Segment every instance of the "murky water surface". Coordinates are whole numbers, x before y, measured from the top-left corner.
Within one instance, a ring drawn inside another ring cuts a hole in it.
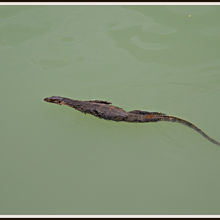
[[[54,105],[43,102],[43,98],[56,95],[85,100],[94,99],[106,100],[127,110],[137,109],[163,112],[181,117],[195,123],[212,137],[220,141],[220,121],[219,117],[220,105],[220,6],[0,6],[0,98],[1,102],[0,127],[0,172],[1,176],[0,191],[0,214],[220,214],[220,148],[211,143],[191,129],[179,124],[169,123],[130,124],[107,121],[83,114],[65,106]]]

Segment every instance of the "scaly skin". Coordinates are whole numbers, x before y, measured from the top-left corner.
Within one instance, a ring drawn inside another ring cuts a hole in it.
[[[45,97],[44,101],[61,105],[65,105],[76,109],[84,113],[88,113],[100,118],[106,119],[107,120],[111,120],[119,122],[119,121],[132,122],[136,122],[140,123],[147,122],[153,122],[162,121],[175,122],[183,124],[193,129],[199,133],[211,142],[215,144],[220,146],[220,142],[217,141],[210,137],[206,134],[199,128],[190,122],[174,116],[169,116],[163,113],[155,112],[149,112],[145,111],[135,110],[128,112],[127,112],[121,108],[114,106],[109,102],[96,100],[87,101],[83,101],[75,100],[58,96],[54,96],[46,98]]]

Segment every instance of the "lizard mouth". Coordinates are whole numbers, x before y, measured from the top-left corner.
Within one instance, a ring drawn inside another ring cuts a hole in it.
[[[50,99],[48,98],[44,98],[44,101],[49,102],[50,102]]]

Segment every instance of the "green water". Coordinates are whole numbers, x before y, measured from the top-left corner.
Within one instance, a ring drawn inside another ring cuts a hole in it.
[[[0,98],[1,102],[0,119],[0,214],[220,214],[220,148],[213,144],[191,129],[179,124],[164,122],[144,124],[117,123],[103,120],[78,112],[73,109],[43,102],[43,98],[54,95],[84,100],[97,99],[109,101],[127,110],[137,109],[163,112],[181,117],[196,124],[212,137],[220,140],[219,98],[220,92],[220,6],[0,6]]]

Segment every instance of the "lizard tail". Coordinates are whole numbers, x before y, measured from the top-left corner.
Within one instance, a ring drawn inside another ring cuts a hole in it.
[[[168,116],[165,115],[160,117],[161,119],[161,121],[175,122],[183,124],[193,129],[199,133],[204,137],[210,141],[211,142],[219,146],[220,146],[220,142],[219,142],[214,139],[210,137],[204,132],[199,128],[192,123],[177,117],[172,116]]]

